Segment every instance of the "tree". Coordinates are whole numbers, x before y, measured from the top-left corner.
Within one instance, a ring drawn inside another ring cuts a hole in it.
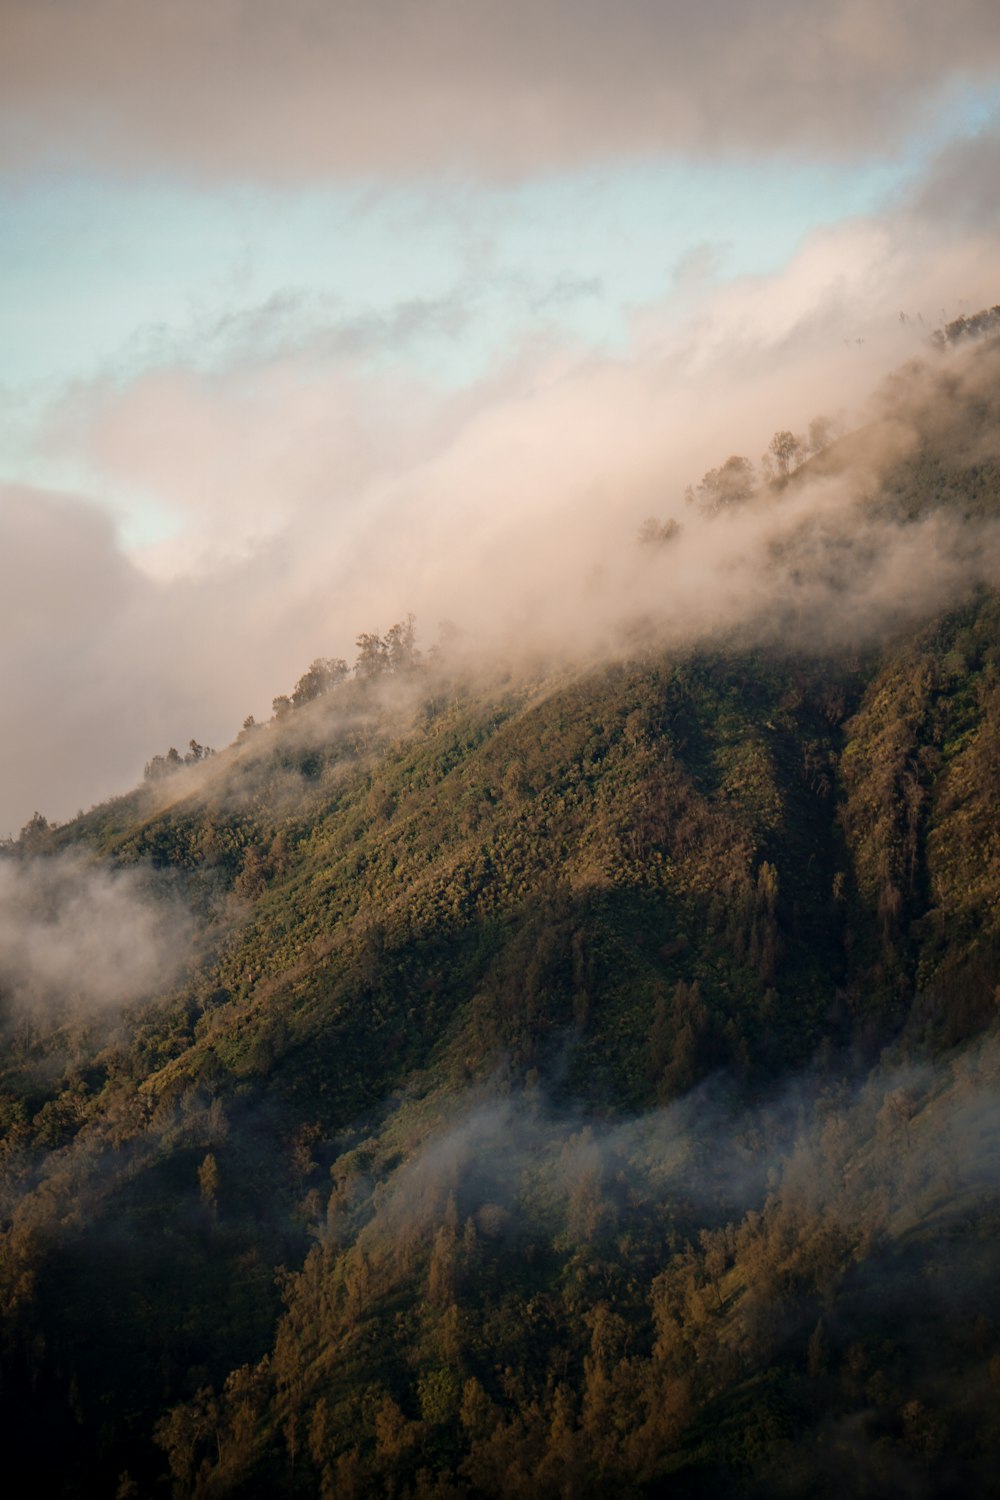
[[[328,1404],[324,1396],[320,1396],[315,1405],[309,1427],[308,1440],[310,1457],[317,1469],[321,1468],[326,1460],[330,1446],[332,1427]]]
[[[364,632],[355,640],[358,651],[354,669],[356,677],[363,681],[369,682],[374,680],[385,672],[389,664],[388,646],[377,633]]]
[[[370,681],[387,672],[398,674],[409,672],[420,662],[421,654],[415,644],[415,616],[409,612],[404,621],[398,622],[389,629],[384,638],[373,632],[362,633],[357,639],[358,654],[354,669],[356,677],[363,681]]]
[[[308,670],[298,681],[291,696],[291,700],[295,707],[300,707],[306,703],[326,694],[346,678],[348,671],[347,662],[342,658],[317,658],[311,664]]]
[[[430,1305],[440,1310],[450,1305],[454,1297],[457,1271],[457,1236],[454,1229],[448,1224],[443,1224],[436,1233],[428,1268],[427,1299]]]
[[[214,1219],[217,1211],[217,1197],[219,1185],[219,1173],[215,1155],[209,1152],[203,1160],[198,1170],[198,1176],[201,1201]]]
[[[809,1377],[814,1380],[818,1379],[826,1372],[829,1356],[828,1343],[822,1318],[817,1323],[808,1342],[807,1351],[807,1369]]]
[[[22,849],[30,853],[44,849],[50,844],[55,825],[50,825],[46,817],[36,810],[30,819],[19,832],[18,841]]]
[[[190,739],[188,752],[182,757],[175,747],[171,747],[165,755],[155,755],[144,767],[144,777],[145,781],[157,781],[186,765],[193,765],[216,754],[215,750],[208,746],[201,745],[194,739]]]
[[[262,893],[272,872],[268,859],[259,847],[249,846],[244,853],[242,867],[234,882],[234,891],[239,896],[252,900]]]
[[[375,1417],[376,1458],[380,1464],[390,1466],[405,1456],[414,1445],[417,1435],[414,1424],[410,1423],[396,1401],[386,1392]]]
[[[835,420],[821,414],[810,421],[808,433],[808,439],[804,447],[808,453],[815,454],[824,451],[839,434],[840,424]]]
[[[394,672],[402,672],[410,670],[416,665],[420,655],[415,646],[415,616],[408,612],[405,621],[394,624],[387,633],[383,644],[386,652],[389,669]]]
[[[462,1403],[462,1389],[457,1375],[448,1367],[440,1367],[427,1372],[418,1379],[417,1392],[421,1417],[429,1426],[442,1426],[452,1421],[457,1415]]]
[[[192,1400],[174,1407],[158,1423],[154,1431],[154,1441],[165,1452],[175,1484],[175,1493],[190,1494],[199,1455],[214,1432],[218,1438],[218,1407],[211,1387],[202,1387]]]
[[[654,517],[649,517],[641,524],[638,534],[638,540],[641,545],[659,547],[668,543],[676,537],[680,530],[680,526],[676,519],[670,518],[664,522],[660,522]]]
[[[144,779],[148,781],[156,781],[170,775],[185,763],[175,747],[170,747],[166,755],[154,755],[150,761],[146,763],[144,771]]]
[[[299,1449],[299,1435],[298,1431],[299,1421],[297,1412],[293,1411],[284,1424],[283,1432],[289,1456],[291,1478],[294,1483],[295,1462]]]
[[[767,471],[774,473],[782,480],[788,477],[797,462],[804,454],[805,446],[802,440],[789,430],[778,430],[773,436],[762,461]]]
[[[752,464],[745,456],[731,455],[720,467],[706,472],[699,484],[696,492],[689,492],[689,498],[694,499],[702,511],[708,515],[714,515],[727,508],[745,503],[753,496],[756,488],[756,475]]]

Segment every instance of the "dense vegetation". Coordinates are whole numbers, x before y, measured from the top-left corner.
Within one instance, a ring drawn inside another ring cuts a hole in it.
[[[153,998],[101,1007],[76,983],[5,979],[0,1092],[4,1234],[0,1256],[5,1454],[43,1490],[66,1495],[536,1496],[988,1494],[1000,1441],[1000,1295],[997,1271],[1000,885],[1000,593],[977,586],[916,628],[821,653],[740,634],[669,650],[650,633],[602,665],[476,670],[447,644],[422,658],[411,621],[360,639],[358,667],[319,658],[263,725],[215,756],[157,757],[145,786],[58,829],[35,818],[3,863],[16,871],[109,869],[173,942],[150,946]],[[903,527],[937,509],[979,528],[1000,516],[999,381],[962,389],[911,375],[921,440],[865,481],[864,511]],[[872,434],[815,445],[815,457],[770,479],[773,494],[856,465]],[[989,344],[973,352],[989,374],[999,355]]]

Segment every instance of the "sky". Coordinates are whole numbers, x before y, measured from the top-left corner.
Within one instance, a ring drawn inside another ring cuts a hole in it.
[[[321,654],[352,656],[354,636],[415,612],[427,644],[442,618],[530,633],[546,618],[546,596],[586,577],[649,511],[671,513],[689,482],[734,451],[760,455],[772,431],[833,410],[859,420],[866,394],[943,320],[1000,300],[1000,14],[994,1],[703,0],[699,7],[659,0],[215,0],[4,0],[0,71],[0,702],[0,838],[39,810],[58,820],[138,781],[145,761],[171,744],[225,743]]]

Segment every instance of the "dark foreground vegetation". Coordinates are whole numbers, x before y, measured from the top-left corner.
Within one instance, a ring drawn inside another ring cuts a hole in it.
[[[71,968],[11,972],[2,988],[2,1401],[5,1469],[30,1474],[32,1492],[73,1496],[960,1496],[993,1494],[1000,1443],[1000,989],[1000,593],[977,585],[915,627],[822,652],[745,633],[669,651],[650,634],[605,665],[479,675],[446,649],[421,658],[411,621],[360,641],[358,668],[323,659],[228,751],[156,758],[145,787],[56,829],[35,818],[0,866],[27,881],[51,956],[63,932],[39,870],[86,874],[99,855],[107,910],[142,912],[148,963],[134,981],[153,996],[103,1005]],[[941,508],[986,542],[1000,515],[1000,382],[978,381],[976,401],[959,401],[867,485],[863,507],[903,528]],[[864,439],[833,441],[775,488],[851,469]]]

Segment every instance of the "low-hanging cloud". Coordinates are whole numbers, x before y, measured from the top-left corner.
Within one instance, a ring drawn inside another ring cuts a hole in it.
[[[816,231],[778,274],[692,288],[681,304],[636,309],[627,348],[606,354],[536,334],[470,386],[446,391],[365,358],[339,340],[319,351],[303,325],[289,342],[268,310],[259,346],[250,320],[218,333],[216,358],[205,364],[168,349],[137,375],[110,375],[67,389],[38,431],[39,451],[88,466],[96,497],[105,485],[150,499],[172,522],[172,535],[128,553],[96,498],[8,486],[0,490],[0,687],[7,727],[0,739],[0,834],[15,831],[35,808],[58,820],[137,781],[145,761],[172,744],[227,744],[248,712],[261,719],[316,655],[353,655],[357,631],[382,630],[412,609],[425,647],[449,618],[481,649],[591,653],[621,648],[622,630],[642,624],[673,644],[744,624],[818,645],[870,637],[958,598],[970,583],[997,577],[994,534],[932,516],[907,529],[858,512],[868,474],[830,475],[718,524],[684,504],[684,487],[735,452],[756,460],[778,427],[802,432],[819,412],[863,422],[873,414],[864,398],[892,368],[927,353],[927,335],[941,317],[996,304],[996,235],[976,222],[948,234],[915,194],[880,216]],[[907,377],[908,417],[885,431],[879,452],[890,457],[945,410],[939,392]],[[681,535],[657,555],[636,546],[636,530],[648,514],[681,521]]]
[[[208,6],[185,0],[166,6],[135,5],[123,0],[7,0],[0,76],[0,149],[9,168],[52,162],[90,167],[165,167],[204,179],[238,175],[293,181],[328,174],[408,173],[449,168],[508,175],[666,151],[818,150],[837,156],[859,148],[890,149],[962,83],[990,81],[1000,64],[1000,29],[991,0],[957,0],[947,9],[924,0],[888,0],[876,7],[845,0],[805,6],[795,0],[769,0],[752,8],[718,0],[694,7],[638,0],[580,5],[558,0],[403,3],[393,0],[350,6],[294,0],[276,7],[235,0]]]
[[[176,896],[156,887],[148,872],[135,869],[114,870],[75,852],[55,856],[24,859],[0,858],[0,993],[7,1009],[77,1016],[110,1010],[167,990],[190,959],[193,930],[190,916]]]
[[[712,1226],[769,1204],[771,1221],[799,1233],[822,1224],[838,1236],[845,1252],[831,1279],[840,1280],[849,1269],[851,1248],[864,1261],[881,1242],[883,1252],[922,1223],[932,1235],[948,1236],[973,1204],[995,1196],[1000,1176],[996,1135],[1000,1112],[997,1038],[989,1034],[946,1069],[886,1059],[867,1076],[830,1078],[818,1094],[816,1074],[788,1078],[770,1097],[749,1107],[723,1075],[713,1077],[670,1105],[638,1116],[602,1120],[565,1101],[555,1107],[541,1087],[497,1096],[491,1088],[441,1106],[442,1114],[401,1167],[395,1167],[391,1133],[368,1152],[369,1160],[388,1162],[386,1177],[371,1200],[372,1218],[361,1215],[359,1244],[391,1255],[408,1236],[435,1233],[450,1196],[461,1218],[470,1217],[490,1238],[536,1234],[544,1223],[555,1238],[568,1227],[570,1244],[582,1227],[574,1224],[574,1199],[585,1189],[593,1227],[606,1234],[669,1210],[665,1223]],[[973,1303],[978,1288],[955,1290],[953,1304]],[[878,1255],[870,1261],[871,1290],[878,1292]],[[361,1198],[371,1181],[355,1185]]]
[[[777,427],[802,431],[813,416],[846,407],[855,423],[871,415],[861,398],[895,365],[926,353],[926,334],[960,285],[972,308],[996,302],[994,242],[987,235],[933,236],[906,218],[863,221],[814,234],[780,274],[698,289],[681,313],[656,306],[636,312],[628,348],[603,354],[548,337],[528,342],[470,387],[446,392],[344,353],[249,351],[208,370],[169,360],[128,379],[102,379],[67,391],[38,438],[47,451],[86,461],[96,480],[151,498],[176,524],[171,537],[127,554],[96,500],[7,487],[0,496],[0,564],[5,580],[0,676],[8,729],[0,741],[0,832],[14,831],[36,809],[58,819],[136,782],[147,759],[191,738],[217,746],[230,742],[246,714],[267,717],[273,695],[288,691],[315,655],[353,656],[358,632],[383,629],[413,610],[424,647],[450,618],[477,648],[591,655],[621,649],[627,628],[651,625],[667,644],[748,625],[773,637],[791,622],[803,644],[862,639],[943,606],[977,581],[995,581],[996,542],[989,529],[971,531],[937,515],[904,529],[859,509],[870,476],[829,474],[721,523],[684,504],[684,487],[734,452],[756,459]],[[939,405],[910,380],[911,417],[888,428],[880,452],[897,454]],[[675,542],[654,555],[634,540],[648,514],[682,523]]]

